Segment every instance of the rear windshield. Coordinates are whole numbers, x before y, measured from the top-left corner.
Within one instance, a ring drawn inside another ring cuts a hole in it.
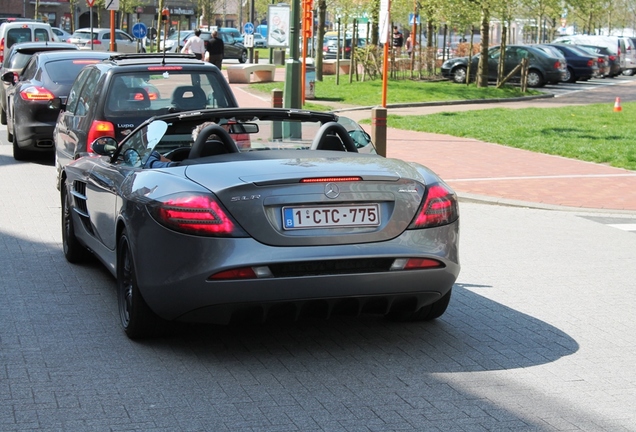
[[[18,52],[10,58],[10,63],[7,68],[14,69],[22,69],[27,64],[28,60],[32,57],[33,53],[26,53]]]
[[[59,84],[71,84],[79,74],[80,70],[88,64],[98,63],[100,60],[92,59],[89,60],[85,59],[63,59],[65,60],[49,61],[44,67],[51,80]]]
[[[234,105],[223,82],[218,75],[210,71],[193,71],[174,70],[161,72],[159,71],[150,73],[138,72],[114,76],[108,91],[108,100],[106,106],[106,112],[111,115],[120,115],[126,112],[147,111],[149,116],[154,115],[164,114],[170,111],[183,111],[230,107]]]
[[[50,40],[48,31],[43,28],[37,28],[33,29],[33,30],[25,25],[25,27],[10,28],[7,32],[5,49],[10,48],[13,44],[18,43],[34,41],[46,41]]]

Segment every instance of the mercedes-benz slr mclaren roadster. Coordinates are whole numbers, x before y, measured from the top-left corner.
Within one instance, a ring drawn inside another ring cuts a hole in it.
[[[284,109],[246,109],[236,108],[169,114],[148,119],[119,143],[113,138],[99,138],[91,145],[95,154],[82,157],[61,168],[59,183],[61,198],[64,255],[71,262],[80,262],[91,252],[116,276],[121,323],[130,338],[150,336],[167,321],[228,323],[240,318],[264,320],[271,318],[373,313],[404,321],[436,319],[445,312],[460,268],[458,254],[459,219],[456,193],[433,172],[424,166],[377,155],[368,134],[355,122],[334,114]]]

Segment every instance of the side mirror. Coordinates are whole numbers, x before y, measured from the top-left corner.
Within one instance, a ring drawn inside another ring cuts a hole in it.
[[[92,148],[95,153],[102,156],[107,156],[112,157],[117,148],[118,143],[114,138],[110,137],[102,137],[96,139],[92,144]]]
[[[61,98],[57,97],[50,100],[48,105],[50,109],[55,110],[61,110],[65,108],[65,103],[63,103]]]
[[[3,74],[1,78],[3,82],[6,82],[10,84],[15,84],[17,81],[17,76],[12,72],[7,72]]]

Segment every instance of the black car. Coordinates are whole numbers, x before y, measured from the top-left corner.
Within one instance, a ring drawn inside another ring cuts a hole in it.
[[[66,50],[75,50],[79,49],[76,45],[67,43],[43,41],[44,42],[27,42],[15,44],[11,47],[8,53],[5,57],[0,70],[0,76],[10,71],[16,75],[16,79],[28,61],[34,53],[43,51]],[[6,114],[6,90],[10,83],[3,81],[3,85],[0,86],[0,124],[7,125]]]
[[[575,45],[561,44],[545,44],[560,51],[565,56],[567,64],[567,69],[564,81],[571,83],[577,81],[585,81],[597,76],[599,73],[599,69],[597,61],[597,56],[583,51]]]
[[[564,79],[566,68],[558,58],[550,55],[544,51],[532,46],[524,45],[507,45],[506,49],[504,75],[508,74],[525,58],[529,58],[529,65],[527,83],[529,87],[542,87],[547,83],[557,83]],[[443,76],[459,83],[465,83],[468,63],[468,56],[450,59],[443,63],[441,70]],[[490,80],[496,80],[501,52],[500,46],[489,48],[488,55],[488,75]],[[476,75],[480,56],[475,54],[472,58],[471,71],[471,81]],[[521,73],[517,73],[513,78],[519,80]]]
[[[51,108],[48,102],[55,98],[66,98],[75,78],[86,65],[97,63],[108,57],[110,53],[81,50],[42,51],[34,54],[24,68],[17,81],[13,72],[6,72],[2,77],[3,82],[10,83],[7,89],[7,137],[9,142],[13,142],[13,154],[16,161],[25,159],[32,153],[39,152],[53,154],[53,132],[59,111]]]
[[[605,56],[608,60],[609,65],[608,69],[609,69],[605,76],[611,78],[615,77],[621,74],[622,70],[620,64],[620,60],[617,55],[613,54],[607,47],[578,44],[576,46],[583,48],[588,51],[596,54]]]
[[[237,40],[228,32],[218,31],[218,34],[224,42],[224,59],[236,59],[241,63],[245,63],[248,57],[247,48],[242,43]],[[208,31],[201,31],[200,37],[204,42],[207,49],[207,43],[212,37],[212,32]],[[194,35],[194,32],[185,38],[180,44],[179,51],[182,49],[188,39]],[[176,43],[173,49],[173,51],[176,51]]]
[[[238,107],[237,102],[226,80],[217,67],[211,64],[197,59],[191,54],[116,54],[101,63],[88,66],[79,74],[72,87],[65,103],[59,99],[52,102],[61,108],[53,136],[56,155],[56,165],[59,173],[61,168],[80,156],[93,151],[89,143],[100,137],[113,137],[119,142],[145,120],[153,116],[174,112],[217,108]],[[184,131],[184,136],[189,139],[191,131]]]

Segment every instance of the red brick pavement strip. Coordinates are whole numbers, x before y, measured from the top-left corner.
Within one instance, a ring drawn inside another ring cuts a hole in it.
[[[387,156],[420,163],[432,169],[453,187],[462,199],[531,207],[635,213],[636,209],[636,172],[592,163],[527,151],[481,141],[436,134],[391,129],[387,131]],[[244,84],[231,84],[240,107],[271,107],[271,99],[264,95],[254,95],[247,91],[248,86]],[[484,109],[484,106],[475,105],[468,108],[461,106],[393,109],[389,108],[390,114],[422,114],[440,110],[453,111],[468,109]],[[338,113],[358,120],[371,117],[369,110]],[[513,103],[498,106],[516,108],[531,105],[527,104]],[[540,100],[532,106],[542,105]],[[281,74],[277,71],[277,82]]]

